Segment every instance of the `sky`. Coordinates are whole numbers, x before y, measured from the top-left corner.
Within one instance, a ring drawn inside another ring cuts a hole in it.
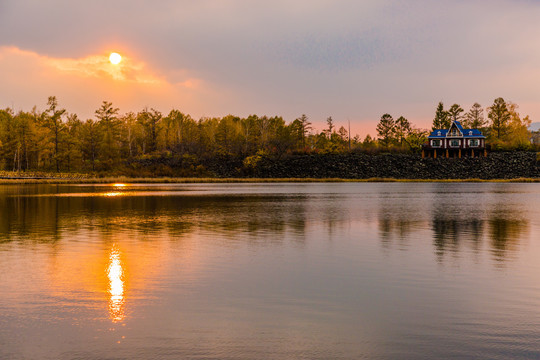
[[[47,96],[56,95],[60,106],[84,119],[94,118],[94,112],[104,100],[112,102],[122,113],[154,107],[166,114],[174,108],[194,117],[236,115],[279,115],[289,122],[305,113],[319,131],[329,115],[339,127],[351,122],[352,133],[376,135],[375,127],[381,116],[387,112],[394,117],[405,116],[418,128],[429,128],[439,100],[447,107],[457,102],[467,111],[475,101],[488,108],[498,96],[518,104],[521,115],[530,115],[533,122],[540,121],[540,4],[539,0],[403,0],[264,0],[98,0],[88,1],[58,0],[0,0],[0,107],[17,110],[46,109]],[[117,66],[108,63],[108,55],[113,51],[120,53],[124,60]]]

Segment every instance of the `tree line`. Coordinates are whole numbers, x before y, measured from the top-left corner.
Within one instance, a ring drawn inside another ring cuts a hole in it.
[[[14,171],[97,172],[111,172],[130,162],[159,158],[182,157],[194,159],[235,157],[245,159],[244,165],[261,156],[271,156],[278,158],[291,153],[341,153],[351,151],[375,152],[384,151],[414,152],[419,150],[427,138],[428,130],[417,128],[402,116],[395,120],[388,113],[382,116],[377,126],[377,139],[367,134],[363,140],[357,135],[352,137],[345,126],[338,126],[332,117],[327,117],[325,128],[321,131],[316,131],[305,114],[288,123],[280,116],[263,116],[253,115],[243,118],[231,115],[220,117],[204,117],[197,120],[175,108],[166,115],[153,108],[145,108],[138,112],[121,113],[111,102],[105,101],[95,111],[95,118],[83,120],[60,106],[56,97],[52,96],[48,98],[46,111],[38,111],[35,106],[31,111],[20,111],[16,113],[10,108],[0,110],[0,169]],[[467,114],[457,103],[445,111],[442,102],[438,105],[433,123],[434,128],[448,128],[451,120],[462,120],[465,127],[476,127],[485,131],[489,137],[503,144],[518,144],[524,148],[528,141],[526,128],[530,122],[528,117],[520,118],[515,104],[499,99],[488,109],[487,116],[489,120],[484,119],[482,106],[475,104]]]
[[[518,105],[499,97],[494,100],[493,104],[485,109],[476,101],[467,112],[458,104],[454,104],[449,108],[445,110],[443,102],[439,102],[436,108],[431,130],[442,129],[448,129],[453,121],[459,121],[465,129],[478,129],[482,131],[491,147],[496,150],[510,150],[514,149],[527,150],[538,149],[540,142],[536,141],[540,135],[539,131],[533,132],[527,130],[531,124],[530,116],[521,117],[518,111]],[[417,149],[419,144],[424,143],[430,133],[426,130],[417,129],[412,126],[407,119],[401,116],[396,121],[390,114],[383,114],[377,126],[378,144],[387,147],[397,146],[402,147],[404,142],[412,149]]]
[[[48,98],[46,111],[38,111],[35,106],[31,111],[20,111],[16,113],[10,108],[0,110],[0,169],[18,171],[32,170],[66,172],[111,171],[132,160],[176,156],[189,156],[198,158],[217,157],[246,157],[264,154],[279,157],[287,153],[300,152],[343,152],[358,144],[358,137],[349,140],[348,131],[342,126],[338,128],[331,117],[326,120],[327,128],[316,134],[311,122],[305,114],[287,124],[281,116],[263,116],[251,115],[245,118],[229,115],[222,117],[205,117],[197,120],[175,108],[165,115],[153,108],[145,108],[138,112],[130,112],[123,114],[110,102],[104,101],[95,112],[95,118],[83,121],[76,114],[70,113],[60,106],[56,97],[52,96]]]

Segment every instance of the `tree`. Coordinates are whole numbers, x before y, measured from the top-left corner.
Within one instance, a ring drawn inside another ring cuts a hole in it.
[[[92,171],[95,171],[95,163],[97,159],[100,143],[99,125],[91,119],[89,119],[81,125],[81,146],[83,161],[90,161]]]
[[[240,120],[240,118],[232,115],[228,115],[218,120],[214,138],[216,142],[216,147],[220,155],[231,155],[238,154],[241,150],[243,141],[242,140],[242,130]]]
[[[333,120],[331,116],[329,116],[326,121],[327,123],[327,129],[326,129],[323,131],[326,135],[329,139],[330,138],[333,131],[335,127]]]
[[[338,131],[338,134],[342,142],[346,142],[348,139],[348,130],[343,126],[341,126]]]
[[[72,170],[72,164],[81,158],[80,145],[80,136],[82,123],[76,114],[69,114],[67,117],[66,129],[65,134],[65,138],[64,142],[66,147],[65,154],[65,158],[68,172]]]
[[[375,144],[375,140],[370,136],[372,135],[367,134],[362,143],[365,146],[371,146]]]
[[[271,120],[271,126],[273,134],[269,140],[269,146],[273,151],[276,155],[278,159],[282,157],[285,153],[293,149],[295,144],[294,134],[292,131],[291,127],[286,125],[284,120],[280,117],[272,117]]]
[[[101,107],[95,111],[96,116],[100,128],[101,138],[101,143],[100,145],[102,158],[107,161],[110,166],[118,155],[119,145],[119,122],[117,116],[119,109],[113,107],[111,102],[103,101]]]
[[[253,114],[244,119],[237,118],[237,122],[239,125],[239,131],[238,136],[243,143],[242,151],[244,156],[255,155],[261,147],[262,134],[265,133],[268,125],[268,119],[265,117],[260,118],[256,115]]]
[[[159,124],[162,117],[162,113],[152,108],[149,111],[146,107],[143,111],[139,112],[137,116],[137,121],[144,127],[145,131],[145,144],[148,144],[148,151],[151,153],[156,151],[158,146],[158,140]]]
[[[395,122],[393,118],[390,114],[383,114],[377,126],[377,131],[380,143],[386,147],[390,145],[395,139],[396,128],[395,127]]]
[[[481,105],[477,102],[472,105],[471,110],[464,115],[464,119],[463,123],[464,127],[471,129],[480,129],[486,126],[486,121],[483,115],[484,111]]]
[[[508,124],[511,118],[511,115],[507,106],[507,104],[503,98],[499,97],[500,98],[495,99],[493,105],[488,108],[488,117],[491,121],[491,128],[495,132],[497,140],[503,138],[506,134],[508,130]]]
[[[165,140],[166,147],[172,149],[177,152],[182,153],[186,151],[190,148],[194,148],[195,134],[197,127],[196,122],[188,115],[184,114],[178,110],[174,109],[169,112],[169,114],[162,121],[165,126]]]
[[[134,157],[135,151],[135,142],[137,131],[137,118],[136,114],[132,112],[129,112],[120,117],[122,134],[121,138],[123,143],[123,153],[125,157],[130,159]]]
[[[510,102],[507,103],[508,110],[510,114],[510,120],[508,126],[508,132],[509,140],[510,144],[515,148],[525,149],[530,147],[529,132],[528,128],[532,122],[528,115],[522,119],[517,111],[519,107],[517,104]]]
[[[301,137],[302,144],[302,148],[305,149],[306,145],[306,138],[308,133],[312,128],[311,123],[308,118],[305,114],[302,114],[302,116],[296,119],[298,121],[299,129]]]
[[[66,111],[65,109],[57,109],[58,105],[57,100],[55,96],[50,96],[47,103],[49,107],[45,112],[46,116],[45,121],[46,126],[52,133],[54,144],[54,159],[56,166],[56,171],[59,172],[59,140],[61,131],[65,128],[61,118]]]
[[[461,115],[464,111],[464,110],[461,106],[457,104],[453,104],[447,112],[448,114],[449,120],[450,122],[455,121],[459,121],[461,120],[463,116]]]
[[[13,121],[13,140],[15,141],[12,146],[15,151],[14,158],[14,168],[19,171],[29,169],[32,155],[36,153],[37,140],[36,135],[37,125],[35,113],[35,108],[32,113],[25,112],[21,111],[14,116]]]
[[[409,121],[407,119],[402,116],[401,116],[396,120],[395,125],[395,130],[396,136],[401,146],[403,143],[404,139],[408,136],[411,131],[411,125]]]
[[[450,127],[450,120],[448,112],[444,110],[444,106],[442,102],[439,102],[436,110],[435,117],[433,120],[433,123],[432,130],[442,129],[446,129]]]
[[[430,133],[426,130],[416,128],[412,128],[404,140],[408,145],[411,150],[415,151],[419,151],[424,143],[426,142],[429,134]]]
[[[16,166],[17,149],[16,126],[15,114],[11,108],[7,108],[0,111],[0,141],[3,145],[1,150],[2,159],[2,163],[4,163],[6,169],[11,169],[15,170]]]

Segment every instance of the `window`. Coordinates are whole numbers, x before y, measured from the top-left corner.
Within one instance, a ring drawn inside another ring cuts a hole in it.
[[[441,145],[441,140],[435,139],[436,140],[432,140],[432,147],[440,147]]]
[[[471,131],[469,131],[469,135],[472,136],[473,134],[473,132]]]
[[[439,136],[441,136],[441,131],[438,131],[437,134]]]
[[[469,139],[469,144],[471,147],[475,147],[479,146],[479,140],[477,139],[471,139],[470,141]]]
[[[459,147],[460,145],[460,141],[458,140],[450,140],[450,146],[453,147]]]

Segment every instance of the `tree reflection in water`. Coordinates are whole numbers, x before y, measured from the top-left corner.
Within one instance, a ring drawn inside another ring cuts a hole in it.
[[[442,261],[448,251],[458,255],[463,246],[468,246],[477,256],[482,246],[482,242],[488,245],[494,261],[501,262],[510,259],[514,256],[520,239],[529,233],[529,221],[525,214],[518,209],[512,208],[504,204],[496,204],[493,208],[486,211],[469,212],[464,216],[458,216],[440,211],[435,212],[432,220],[433,242],[438,261]]]
[[[407,196],[397,197],[379,196],[378,201],[378,222],[379,238],[384,251],[390,251],[395,244],[399,250],[406,250],[410,248],[411,239],[414,238],[419,241],[426,236],[425,229],[429,229],[434,253],[438,262],[443,263],[449,253],[454,259],[466,254],[472,254],[477,260],[483,248],[488,249],[491,256],[498,266],[514,257],[517,252],[521,239],[526,238],[530,233],[530,214],[514,202],[508,202],[506,198],[497,196],[490,197],[485,195],[475,196],[454,191],[449,191],[448,187],[442,186],[431,201],[431,207],[425,207],[426,199],[417,200]]]
[[[529,233],[529,222],[523,218],[508,218],[496,211],[488,221],[489,234],[491,249],[491,253],[496,261],[502,262],[507,258],[509,254],[514,254],[517,250],[519,245],[520,239]]]
[[[201,194],[193,197],[186,191],[164,196],[132,194],[130,187],[90,188],[47,186],[24,186],[4,187],[0,196],[0,241],[55,242],[75,234],[82,234],[86,231],[97,232],[104,241],[114,241],[114,234],[130,229],[137,232],[139,240],[151,239],[154,235],[166,233],[171,240],[199,231],[213,232],[227,247],[240,239],[257,245],[280,244],[286,237],[302,245],[306,240],[306,229],[309,224],[321,224],[331,239],[335,228],[347,223],[376,222],[382,247],[389,251],[396,237],[399,251],[409,249],[412,238],[425,237],[425,232],[430,230],[434,255],[442,263],[449,252],[455,258],[465,251],[478,254],[483,246],[489,249],[494,260],[501,263],[510,258],[517,250],[520,240],[530,232],[528,213],[516,205],[497,198],[466,196],[459,192],[448,191],[451,186],[436,185],[433,198],[425,197],[418,200],[407,192],[395,194],[391,191],[381,191],[368,201],[348,201],[348,196],[326,194],[313,197],[309,193],[283,194]],[[113,189],[116,196],[109,196]]]
[[[309,198],[305,195],[249,195],[187,196],[177,194],[169,196],[132,196],[127,192],[117,192],[112,197],[110,191],[72,195],[68,193],[30,194],[24,192],[20,194],[0,195],[0,210],[3,215],[0,219],[0,242],[12,241],[37,242],[49,243],[84,232],[100,233],[102,239],[109,241],[119,232],[123,232],[129,229],[137,232],[139,238],[143,239],[165,232],[173,239],[197,231],[212,231],[228,240],[237,239],[239,231],[255,242],[282,241],[281,233],[288,232],[296,235],[294,240],[303,241],[306,224],[306,203]]]
[[[467,244],[475,254],[478,254],[481,246],[484,225],[484,221],[478,218],[466,219],[451,219],[439,216],[435,216],[432,221],[433,240],[434,250],[439,262],[443,261],[445,253],[449,251],[455,255],[459,254],[461,247]]]

